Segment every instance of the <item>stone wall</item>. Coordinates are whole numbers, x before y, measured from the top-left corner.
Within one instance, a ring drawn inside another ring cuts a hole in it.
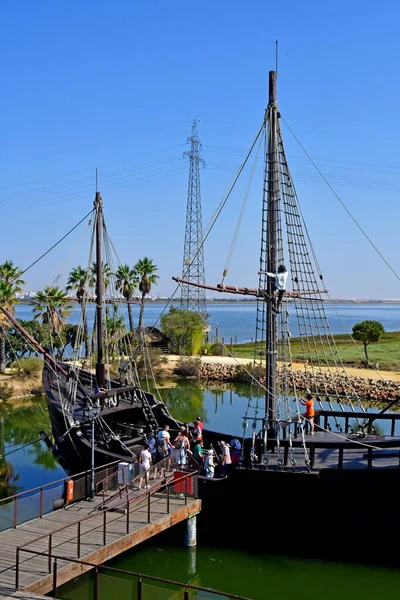
[[[333,396],[337,393],[341,395],[345,394],[352,395],[352,387],[357,395],[363,398],[373,400],[381,400],[394,399],[400,396],[400,382],[368,379],[359,377],[350,378],[351,382],[343,377],[333,374],[319,371],[314,373],[301,371],[295,371],[292,373],[288,374],[288,384],[290,388],[295,387],[302,391],[308,389],[315,394],[316,385],[319,393],[322,397],[327,394]],[[236,365],[202,363],[200,375],[200,379],[205,380],[210,380],[234,382],[249,382],[250,378],[246,371],[252,371],[252,364],[240,366]],[[282,384],[282,372],[278,370],[278,378]]]

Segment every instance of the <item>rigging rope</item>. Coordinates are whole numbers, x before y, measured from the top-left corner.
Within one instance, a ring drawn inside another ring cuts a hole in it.
[[[333,187],[314,161],[310,155],[300,141],[283,117],[281,117],[283,121],[289,130],[296,141],[321,177],[334,195],[341,205],[364,236],[380,257],[396,278],[400,281],[400,277],[394,269],[386,259],[353,215],[339,196]]]

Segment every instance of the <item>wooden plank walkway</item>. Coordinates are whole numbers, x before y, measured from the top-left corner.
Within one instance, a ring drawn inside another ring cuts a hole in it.
[[[174,493],[173,484],[170,484],[171,493],[167,494],[166,489],[150,491],[150,503],[147,497],[138,498],[129,505],[129,514],[126,510],[126,500],[119,506],[120,510],[100,510],[100,497],[91,502],[85,500],[23,524],[17,527],[0,533],[0,581],[6,591],[15,589],[17,547],[21,548],[19,558],[19,590],[46,595],[53,587],[52,565],[47,556],[42,556],[24,551],[23,549],[70,558],[85,560],[91,563],[100,564],[201,511],[201,501],[195,498]],[[57,586],[62,584],[91,568],[83,565],[58,560],[57,569]]]

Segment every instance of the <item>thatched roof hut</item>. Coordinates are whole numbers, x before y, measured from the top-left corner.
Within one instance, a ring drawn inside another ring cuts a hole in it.
[[[158,329],[154,327],[144,327],[142,328],[136,327],[131,334],[134,339],[141,340],[142,331],[148,345],[155,348],[168,346],[169,338]]]

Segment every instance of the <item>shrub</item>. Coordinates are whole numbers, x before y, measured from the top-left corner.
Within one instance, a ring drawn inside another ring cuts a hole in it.
[[[238,366],[235,371],[232,377],[232,381],[236,383],[250,383],[252,379],[252,373],[253,367],[252,363],[248,363],[248,364],[242,366]]]
[[[25,377],[32,377],[40,374],[43,368],[43,360],[37,357],[28,357],[30,358],[21,359],[17,362],[13,363],[12,368],[16,369],[18,377],[24,378]]]
[[[190,377],[190,376],[199,377],[201,370],[201,358],[180,358],[177,363],[174,369],[174,373],[179,376]]]
[[[0,383],[0,401],[5,402],[11,399],[12,396],[14,392],[14,390],[11,384],[7,382],[3,382],[5,383]]]
[[[210,347],[209,353],[214,356],[223,356],[224,352],[224,349],[222,344],[218,342],[213,344]]]

